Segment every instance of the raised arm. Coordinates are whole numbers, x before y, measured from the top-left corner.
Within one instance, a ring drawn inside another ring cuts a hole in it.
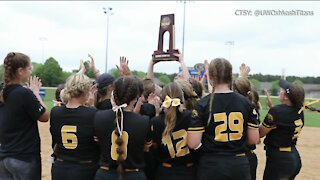
[[[44,113],[39,117],[38,121],[43,122],[47,122],[49,120],[49,116],[50,116],[49,112],[45,104],[42,100],[39,94],[41,86],[42,86],[41,79],[35,76],[31,76],[29,79],[29,82],[27,84],[28,87],[33,93],[42,106],[46,109]]]
[[[267,89],[264,89],[264,93],[266,97],[266,103],[269,110],[273,105],[271,99],[271,98]]]
[[[93,72],[96,78],[97,78],[100,76],[100,72],[97,68],[96,70],[95,64],[95,61],[93,57],[89,54],[88,55],[88,56],[90,59],[88,62],[89,67]]]
[[[160,96],[160,93],[162,89],[154,80],[154,73],[153,69],[155,64],[159,62],[158,61],[154,61],[152,58],[151,61],[149,63],[148,69],[147,76],[146,78],[150,79],[154,82],[155,86],[155,92],[157,96]]]
[[[191,77],[188,69],[185,63],[182,55],[180,54],[174,54],[179,57],[179,62],[181,66],[182,72],[182,78],[187,80]]]
[[[208,60],[205,60],[204,64],[205,66],[205,72],[207,75],[207,79],[208,89],[209,93],[212,93],[213,92],[213,88],[211,82],[209,72],[209,65]]]

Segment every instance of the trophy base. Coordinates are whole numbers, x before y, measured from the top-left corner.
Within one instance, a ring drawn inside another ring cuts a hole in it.
[[[154,61],[179,61],[179,57],[174,55],[173,54],[173,52],[161,52],[155,51],[153,55],[152,56]],[[174,52],[175,53],[178,53],[179,55],[179,51],[178,50]]]

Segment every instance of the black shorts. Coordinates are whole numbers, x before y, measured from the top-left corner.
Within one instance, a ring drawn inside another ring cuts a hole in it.
[[[236,180],[249,180],[251,179],[250,172],[250,167],[249,162],[247,157],[243,154],[242,156],[230,155],[203,155],[201,156],[199,161],[199,165],[197,169],[197,179],[200,180],[231,180],[229,179]]]
[[[117,172],[116,169],[105,170],[100,168],[96,173],[95,180],[119,180],[119,177]],[[125,172],[123,175],[123,180],[147,180],[145,173],[142,171],[132,171],[130,172]]]
[[[189,166],[179,166],[165,167],[161,165],[159,165],[157,169],[156,178],[154,179],[159,180],[181,180],[179,179],[186,180],[194,180],[196,177],[196,169],[195,165]]]
[[[266,162],[266,167],[265,167],[263,179],[266,180],[275,180],[284,179],[293,180],[300,171],[302,165],[300,156],[296,148],[295,147],[291,147],[291,151],[282,151],[281,152],[279,148],[266,148],[266,153],[267,157]]]
[[[94,180],[95,174],[98,168],[98,163],[79,163],[69,162],[63,161],[63,162],[56,160],[53,165],[52,168],[52,180]]]
[[[256,173],[258,161],[257,157],[253,150],[251,151],[247,151],[246,153],[250,166],[250,168],[251,180],[256,180]]]

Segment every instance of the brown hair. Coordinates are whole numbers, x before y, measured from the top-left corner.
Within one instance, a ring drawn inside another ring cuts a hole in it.
[[[31,62],[29,57],[26,55],[22,53],[16,52],[11,52],[9,53],[8,53],[4,60],[4,85],[3,89],[0,94],[0,101],[3,102],[4,102],[5,97],[4,99],[3,95],[7,88],[12,82],[14,80],[17,78],[16,75],[18,69],[21,68],[25,68],[29,66]]]
[[[231,84],[232,80],[232,67],[231,63],[227,60],[223,58],[217,58],[213,60],[212,60],[209,65],[209,72],[210,80],[213,82],[212,85],[214,87],[218,84],[226,83],[231,85]],[[231,86],[230,85],[230,90],[231,88]]]
[[[61,102],[62,101],[60,95],[61,92],[64,87],[64,84],[59,84],[57,87],[56,91],[55,92],[55,99],[56,101],[60,101]]]
[[[190,110],[191,112],[194,109],[196,101],[192,99],[194,98],[192,97],[196,96],[195,92],[193,90],[192,86],[190,82],[184,79],[177,79],[173,82],[177,83],[177,84],[183,92],[183,99],[181,99],[185,105],[186,109]]]
[[[143,82],[143,95],[146,100],[147,100],[149,95],[153,92],[155,91],[155,86],[154,82],[150,79],[144,79]]]
[[[259,102],[259,95],[257,90],[253,88],[251,90],[252,97],[252,101],[257,108],[260,109],[261,108]]]
[[[123,76],[125,77],[121,77],[115,81],[113,85],[114,89],[113,94],[115,104],[119,106],[126,103],[128,105],[129,105],[131,101],[139,97],[141,94],[142,89],[141,88],[141,80],[139,83],[139,79],[135,77],[129,76]],[[115,130],[115,133],[118,137],[116,141],[116,143],[118,146],[117,151],[118,155],[119,155],[117,160],[118,164],[117,172],[118,172],[120,180],[123,179],[123,175],[124,171],[123,164],[124,160],[122,155],[124,151],[121,147],[123,143],[123,140],[117,127],[116,125],[114,132]],[[119,123],[120,125],[121,121],[121,111],[117,111],[116,113],[115,124]]]
[[[231,63],[227,60],[223,58],[216,58],[210,62],[209,67],[209,75],[210,79],[212,82],[212,86],[215,87],[219,84],[220,84],[224,83],[229,84],[229,88],[231,89],[232,77],[232,67]],[[212,92],[210,96],[209,107],[209,117],[207,122],[207,126],[208,126],[210,122],[212,117],[212,113],[214,97],[214,92]]]
[[[191,77],[188,79],[190,84],[192,85],[193,89],[197,95],[198,98],[201,98],[203,94],[203,85],[198,81]]]
[[[286,97],[287,95],[289,99],[292,104],[292,106],[299,110],[303,106],[305,97],[305,92],[302,86],[301,86],[297,84],[292,84],[289,89],[290,89],[290,95],[286,94]]]
[[[234,91],[235,91],[246,97],[251,101],[253,100],[252,90],[251,88],[251,84],[249,80],[249,79],[242,77],[238,77],[238,78],[234,80],[233,85],[233,87]]]
[[[176,115],[178,106],[170,106],[165,113],[165,125],[166,125],[162,135],[163,137],[170,134],[173,130],[175,126],[176,122]],[[183,98],[183,92],[177,83],[173,82],[168,84],[162,89],[161,94],[161,98],[164,100],[166,96],[168,96],[173,99],[174,98],[179,98],[181,101]]]

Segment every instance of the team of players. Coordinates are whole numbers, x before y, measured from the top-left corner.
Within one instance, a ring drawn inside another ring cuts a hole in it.
[[[115,79],[105,74],[101,75],[98,79],[98,92],[108,96],[100,100],[108,103],[102,111],[91,106],[100,102],[94,102],[94,94],[95,90],[91,80],[82,73],[71,75],[67,80],[61,94],[62,104],[51,109],[50,118],[50,131],[52,135],[54,156],[55,160],[52,169],[52,179],[98,179],[242,179],[255,179],[257,159],[253,151],[260,137],[266,136],[264,143],[267,155],[267,163],[263,179],[294,179],[301,169],[301,162],[299,154],[295,147],[298,136],[304,124],[304,117],[302,109],[304,100],[304,91],[300,86],[284,81],[280,81],[281,90],[279,97],[282,104],[272,107],[260,126],[257,98],[253,98],[254,91],[246,78],[242,77],[232,80],[232,66],[228,60],[222,58],[218,58],[211,61],[208,65],[208,76],[213,87],[213,92],[203,97],[199,97],[199,93],[195,93],[196,81],[177,81],[166,85],[160,92],[160,87],[150,86],[133,76],[125,76]],[[39,135],[35,119],[42,121],[48,121],[48,113],[40,98],[36,96],[37,90],[32,91],[18,84],[26,82],[30,75],[26,69],[30,68],[30,59],[18,56],[14,53],[7,56],[5,60],[5,85],[1,94],[0,123],[0,179],[18,179],[21,174],[30,174],[28,179],[40,179],[41,172]],[[122,57],[120,69],[124,73],[127,68],[126,60]],[[23,163],[35,166],[34,170],[23,170]],[[30,97],[28,101],[17,103],[20,96]],[[22,112],[30,119],[17,117],[16,112]],[[30,124],[28,131],[21,126],[22,118],[25,122],[23,126]],[[30,145],[30,138],[37,138],[36,144]],[[39,83],[32,82],[39,88]],[[184,64],[182,59],[179,63]],[[152,66],[156,63],[151,61]],[[19,63],[26,60],[26,63]]]

